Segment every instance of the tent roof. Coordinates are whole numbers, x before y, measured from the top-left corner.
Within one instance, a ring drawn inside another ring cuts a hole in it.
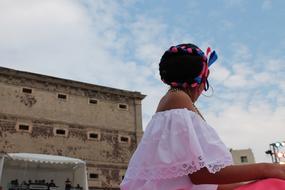
[[[27,153],[7,153],[7,155],[10,159],[15,160],[20,160],[30,162],[46,163],[57,164],[76,164],[74,165],[81,164],[85,164],[85,162],[79,159],[67,157],[54,155],[37,154]]]

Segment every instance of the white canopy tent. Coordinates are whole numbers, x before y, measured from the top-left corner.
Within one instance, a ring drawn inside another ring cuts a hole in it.
[[[74,188],[78,183],[84,190],[88,190],[87,175],[86,170],[86,166],[85,162],[79,159],[61,156],[39,154],[21,153],[9,153],[7,154],[3,154],[0,159],[0,183],[4,190],[8,189],[8,184],[13,180],[17,179],[20,183],[24,181],[28,182],[30,180],[45,180],[47,183],[53,180],[57,187],[58,185],[58,190],[65,190],[65,182],[68,178]]]

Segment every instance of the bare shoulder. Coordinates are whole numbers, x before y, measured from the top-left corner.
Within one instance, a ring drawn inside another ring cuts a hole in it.
[[[192,111],[195,111],[192,101],[188,95],[185,92],[181,91],[177,91],[173,92],[168,92],[161,100],[158,106],[157,111],[157,112],[162,111],[164,111],[173,109],[186,108]]]

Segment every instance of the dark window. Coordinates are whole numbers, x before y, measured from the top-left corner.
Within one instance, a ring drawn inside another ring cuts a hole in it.
[[[28,131],[29,129],[29,125],[21,124],[19,126],[19,130],[21,130]]]
[[[99,177],[99,175],[95,173],[90,173],[89,176],[90,179],[98,179]]]
[[[67,132],[63,129],[56,129],[56,134],[61,135],[65,135],[66,133]]]
[[[61,99],[67,99],[67,95],[63,94],[58,94],[58,98]]]
[[[122,109],[127,109],[127,105],[125,104],[119,104],[119,108]]]
[[[89,138],[94,139],[98,139],[99,137],[100,136],[96,133],[89,133]]]
[[[248,160],[247,156],[241,156],[240,158],[242,163],[244,163],[248,162]]]
[[[98,102],[98,100],[94,99],[89,99],[89,103],[92,104],[97,104]]]
[[[32,89],[28,88],[23,88],[22,91],[24,93],[32,94],[30,93],[32,93]]]
[[[129,138],[127,137],[122,137],[124,136],[120,137],[120,141],[123,142],[129,142]]]

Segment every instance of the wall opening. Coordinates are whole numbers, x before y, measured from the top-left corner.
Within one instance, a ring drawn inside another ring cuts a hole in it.
[[[32,93],[32,89],[30,88],[22,88],[22,92],[24,93],[31,94]]]
[[[65,100],[67,99],[67,95],[65,94],[59,93],[57,96],[58,99]]]
[[[131,142],[131,138],[128,136],[121,136],[120,134],[119,138],[119,142],[122,143],[130,143]]]
[[[88,139],[91,140],[100,140],[100,133],[99,132],[89,131],[87,134]]]
[[[99,174],[95,173],[89,173],[89,179],[92,180],[98,180],[99,178]]]
[[[124,110],[128,110],[128,105],[126,104],[119,103],[121,104],[118,105],[119,109]]]
[[[98,100],[96,99],[90,98],[89,100],[89,104],[98,104]]]

